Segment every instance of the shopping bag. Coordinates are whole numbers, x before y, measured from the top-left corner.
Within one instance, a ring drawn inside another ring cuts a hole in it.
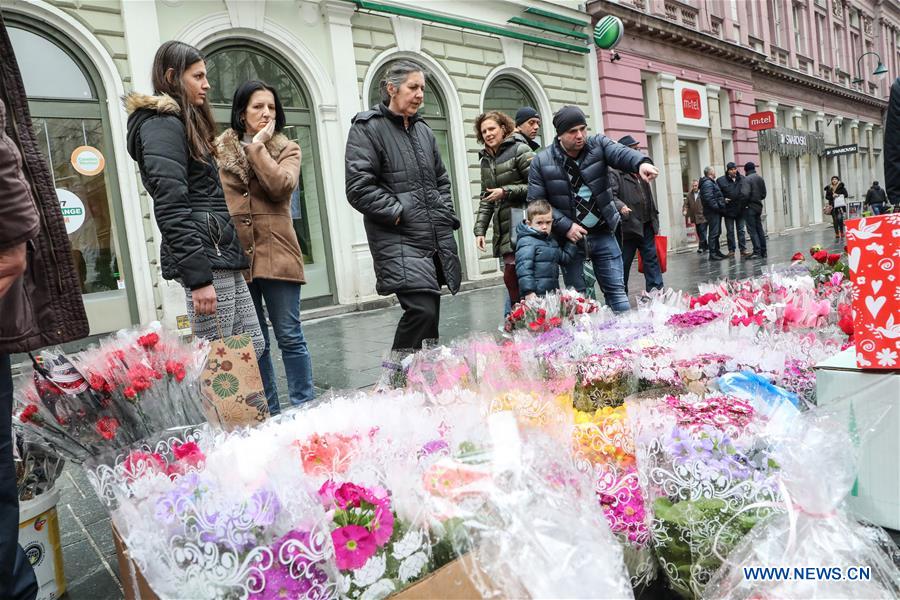
[[[833,200],[833,204],[834,208],[842,208],[846,207],[846,200],[844,195],[840,194],[834,196]]]
[[[662,274],[667,271],[667,236],[657,235],[655,237],[655,246]],[[644,271],[644,267],[642,257],[640,253],[638,253],[638,271],[642,274]]]
[[[244,334],[222,337],[220,331],[220,339],[210,341],[209,354],[201,376],[201,388],[204,396],[215,410],[207,411],[212,424],[228,430],[246,426],[253,426],[267,419],[269,415],[268,406],[255,351],[250,334]],[[217,418],[219,423],[212,423]]]

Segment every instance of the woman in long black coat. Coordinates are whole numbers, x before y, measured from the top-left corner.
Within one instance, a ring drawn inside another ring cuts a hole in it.
[[[382,295],[396,294],[404,312],[398,324],[393,343],[394,350],[421,349],[423,340],[438,338],[441,289],[445,284],[454,295],[460,288],[461,266],[453,231],[459,228],[460,222],[453,208],[449,177],[440,157],[433,132],[418,112],[424,99],[425,78],[421,67],[409,61],[401,60],[390,65],[381,84],[382,104],[354,116],[347,143],[345,168],[346,192],[350,204],[362,214],[375,270],[377,292]]]
[[[830,185],[824,188],[827,205],[832,208],[830,213],[832,217],[835,234],[835,240],[837,241],[843,238],[845,229],[844,224],[846,205],[848,194],[845,186],[838,176],[832,176]],[[835,206],[835,196],[843,196],[844,206]]]

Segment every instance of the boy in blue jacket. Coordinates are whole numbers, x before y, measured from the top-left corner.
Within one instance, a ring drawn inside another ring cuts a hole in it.
[[[546,200],[538,199],[527,204],[526,222],[517,225],[516,261],[516,273],[518,278],[521,297],[525,298],[537,295],[544,295],[559,288],[559,267],[570,263],[576,255],[576,245],[566,241],[562,247],[551,232],[553,221],[553,208]]]

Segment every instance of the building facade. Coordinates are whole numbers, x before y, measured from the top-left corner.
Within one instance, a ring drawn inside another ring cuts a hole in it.
[[[533,105],[544,117],[543,139],[551,139],[551,113],[564,103],[584,106],[594,128],[601,129],[596,54],[589,42],[590,17],[566,2],[494,0],[479,2],[385,2],[330,0],[6,0],[1,6],[22,71],[37,134],[44,143],[60,200],[69,217],[69,230],[93,334],[160,319],[171,326],[187,327],[183,293],[179,285],[161,279],[159,269],[159,235],[152,217],[152,200],[141,186],[135,165],[126,152],[126,119],[120,98],[129,91],[151,92],[150,71],[155,51],[163,40],[177,39],[198,47],[206,55],[214,114],[222,126],[229,122],[231,97],[238,84],[255,77],[277,86],[287,114],[286,133],[300,144],[304,157],[293,205],[296,230],[307,265],[302,307],[354,306],[375,298],[374,276],[361,216],[348,205],[344,191],[344,148],[352,116],[377,101],[378,79],[389,60],[405,56],[419,62],[427,72],[426,118],[434,130],[453,182],[454,201],[463,223],[457,236],[467,280],[497,277],[497,260],[476,250],[472,230],[481,185],[473,120],[484,109],[498,109],[512,113],[523,104]]]
[[[587,9],[595,21],[610,13],[624,21],[624,37],[613,52],[603,51],[597,57],[605,133],[614,137],[628,133],[640,140],[662,171],[656,184],[662,227],[670,235],[670,247],[685,248],[697,240],[682,214],[683,197],[692,180],[701,177],[705,166],[712,165],[720,176],[726,163],[756,162],[769,187],[765,210],[767,231],[777,233],[830,220],[823,212],[824,187],[832,175],[839,175],[846,183],[852,202],[860,203],[873,180],[883,181],[882,124],[890,84],[900,73],[900,4],[890,0],[618,0],[589,2]],[[833,156],[826,149],[853,145],[858,150]],[[879,76],[872,74],[882,62],[888,72]],[[769,112],[773,115],[755,117],[751,126],[751,115]]]

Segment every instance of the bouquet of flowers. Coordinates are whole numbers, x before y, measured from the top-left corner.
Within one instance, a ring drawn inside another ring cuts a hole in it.
[[[590,412],[600,408],[620,406],[626,397],[637,389],[637,378],[634,365],[638,362],[635,353],[625,347],[620,349],[610,349],[604,352],[589,355],[576,363],[577,383],[575,394],[575,408],[581,411]]]
[[[520,301],[513,307],[503,326],[503,331],[508,333],[517,330],[522,329],[534,332],[543,332],[560,326],[565,322],[574,322],[582,315],[597,313],[601,311],[601,306],[597,301],[583,296],[572,290],[562,290]]]
[[[779,497],[771,476],[778,468],[765,439],[761,435],[763,418],[748,403],[732,398],[686,394],[628,403],[628,414],[634,432],[640,484],[652,516],[650,530],[655,551],[670,588],[683,597],[698,598],[724,555],[763,517],[772,511],[767,507]]]
[[[63,458],[38,440],[30,439],[28,435],[20,425],[13,423],[14,437],[13,455],[15,461],[16,481],[19,500],[30,500],[37,496],[50,490],[61,475],[65,462]]]
[[[34,367],[17,390],[16,418],[32,433],[61,454],[79,463],[110,448],[120,448],[173,426],[195,424],[206,420],[197,381],[208,349],[204,341],[184,342],[173,333],[162,330],[156,325],[142,331],[121,332],[116,336],[102,341],[100,345],[70,356],[60,351],[42,351],[34,362]]]

